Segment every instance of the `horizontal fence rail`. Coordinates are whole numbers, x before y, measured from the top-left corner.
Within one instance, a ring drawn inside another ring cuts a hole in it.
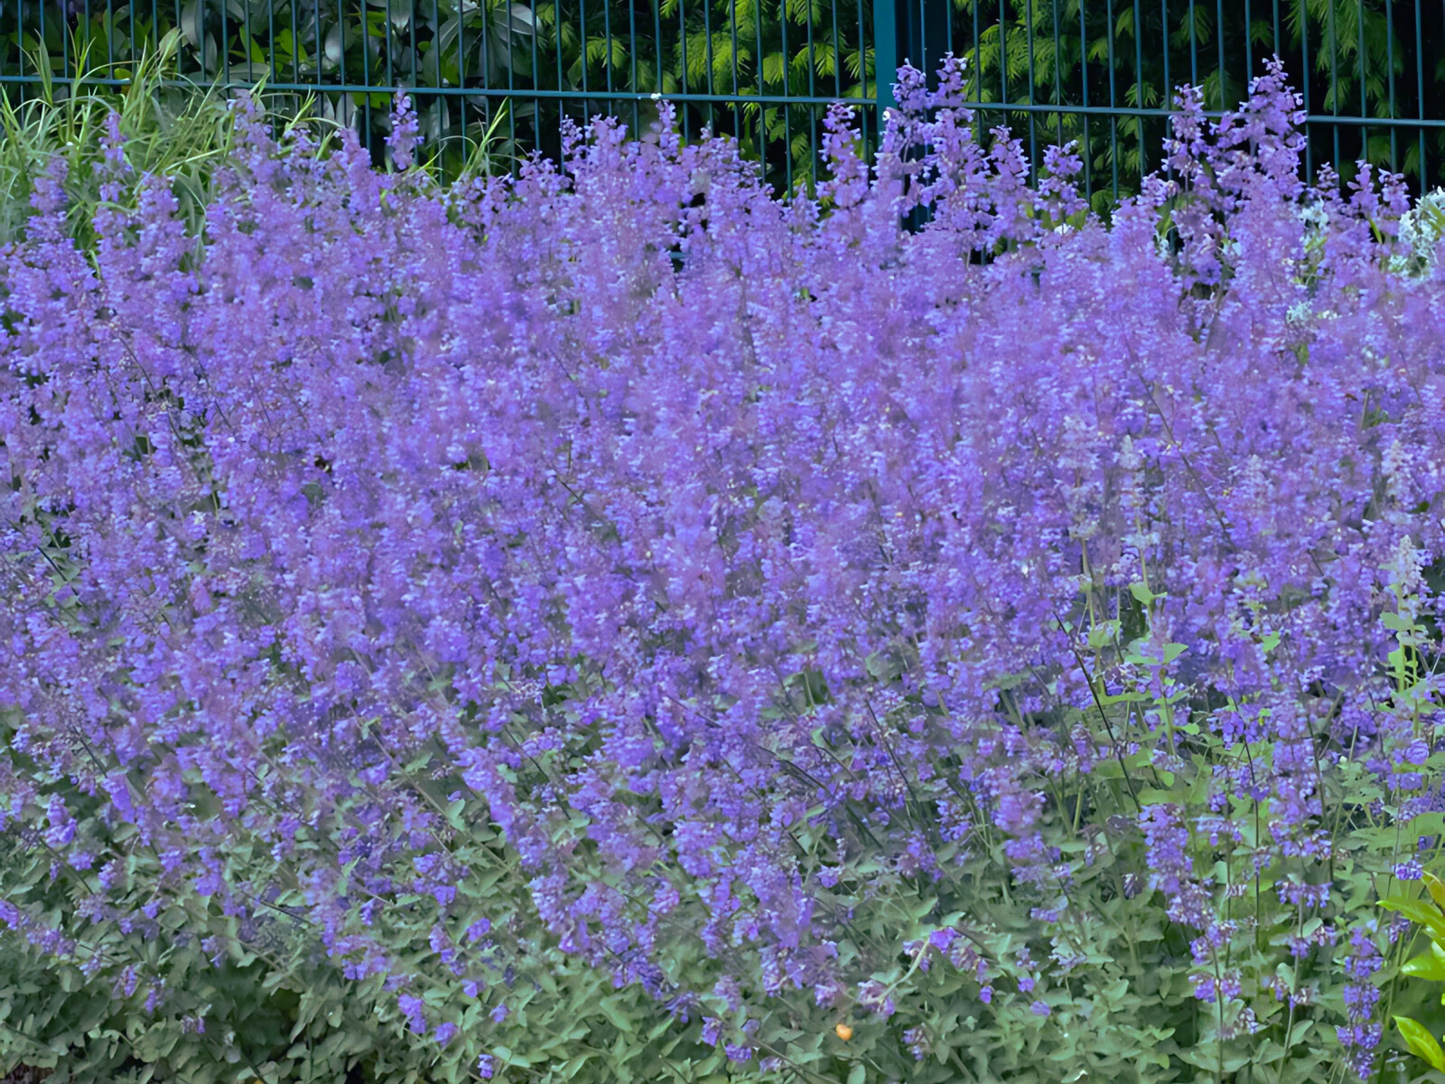
[[[356,128],[379,162],[395,89],[411,88],[427,142],[455,167],[485,135],[491,152],[513,163],[533,148],[560,157],[562,117],[617,116],[638,136],[650,133],[661,97],[675,104],[684,139],[695,139],[704,126],[733,137],[781,193],[812,186],[820,172],[822,119],[830,102],[859,105],[865,152],[872,155],[896,68],[905,60],[931,74],[947,51],[968,59],[967,96],[981,130],[1004,123],[1023,139],[1036,165],[1044,143],[1077,140],[1085,150],[1085,192],[1100,211],[1138,190],[1141,177],[1159,167],[1174,87],[1185,82],[1201,87],[1208,113],[1238,104],[1270,55],[1279,54],[1307,110],[1307,173],[1330,161],[1346,181],[1359,158],[1404,173],[1415,192],[1445,181],[1445,0],[781,0],[133,0],[0,0],[0,88],[11,98],[33,96],[42,83],[65,84],[82,71],[87,85],[125,86],[142,51],[176,28],[183,41],[165,86],[250,85],[264,78],[269,107],[283,112],[315,94],[319,115]]]

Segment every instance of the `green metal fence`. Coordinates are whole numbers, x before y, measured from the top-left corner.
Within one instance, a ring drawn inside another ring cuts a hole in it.
[[[1185,82],[1202,87],[1207,110],[1214,115],[1239,102],[1272,53],[1280,55],[1306,110],[1306,171],[1312,179],[1326,161],[1348,182],[1358,158],[1405,173],[1415,191],[1445,181],[1445,4],[1438,0],[1077,0],[957,0],[943,15],[929,10],[938,0],[899,0],[908,5],[909,50],[931,70],[945,51],[960,52],[974,62],[969,94],[982,125],[1004,122],[1025,138],[1035,162],[1041,142],[1077,138],[1086,147],[1084,183],[1097,207],[1137,191],[1140,177],[1159,167],[1174,87]],[[891,63],[879,35],[879,66]]]
[[[413,87],[426,137],[452,163],[486,130],[498,138],[501,152],[560,154],[560,118],[610,114],[646,134],[661,96],[675,103],[686,140],[707,126],[735,137],[781,192],[818,175],[822,116],[832,101],[861,105],[864,144],[871,154],[895,69],[904,58],[931,72],[948,50],[969,58],[969,95],[982,129],[1004,122],[1025,139],[1035,162],[1045,142],[1078,139],[1087,150],[1084,183],[1099,208],[1135,191],[1141,176],[1158,166],[1173,86],[1186,81],[1202,86],[1211,113],[1238,102],[1268,56],[1278,51],[1307,102],[1309,173],[1328,160],[1348,179],[1356,157],[1404,171],[1415,189],[1445,181],[1445,0],[130,0],[0,0],[0,85],[12,97],[33,94],[46,64],[54,81],[69,81],[86,49],[91,83],[124,85],[142,46],[177,27],[184,38],[173,85],[267,83],[269,104],[283,112],[314,92],[323,115],[355,126],[378,158],[394,88]]]

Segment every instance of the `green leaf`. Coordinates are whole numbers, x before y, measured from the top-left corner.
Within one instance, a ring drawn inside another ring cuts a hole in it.
[[[1434,981],[1445,981],[1445,961],[1436,952],[1432,951],[1417,956],[1403,964],[1401,968],[1402,974]]]
[[[611,1023],[621,1031],[630,1033],[636,1030],[636,1023],[625,1010],[622,998],[616,995],[600,999],[598,1005]]]
[[[1154,600],[1168,597],[1163,593],[1155,593],[1150,590],[1147,585],[1141,582],[1137,582],[1130,585],[1129,589],[1132,596],[1142,605],[1148,607]]]
[[[1409,1017],[1395,1016],[1394,1020],[1409,1049],[1436,1069],[1445,1071],[1445,1053],[1436,1039],[1426,1028]]]
[[[783,82],[786,60],[782,53],[773,53],[764,57],[762,62],[764,82],[771,85],[779,84]]]
[[[847,1084],[863,1084],[866,1079],[866,1069],[864,1065],[860,1063],[854,1065],[850,1071],[847,1080]]]
[[[1439,877],[1426,871],[1422,877],[1431,897],[1440,908],[1445,909],[1445,882],[1441,881]]]
[[[530,1058],[514,1053],[508,1046],[495,1046],[493,1051],[494,1055],[506,1064],[526,1068],[533,1064]]]
[[[1438,935],[1438,940],[1445,941],[1445,918],[1439,910],[1422,900],[1416,899],[1392,898],[1379,901],[1379,907],[1399,913],[1430,930],[1433,935]]]

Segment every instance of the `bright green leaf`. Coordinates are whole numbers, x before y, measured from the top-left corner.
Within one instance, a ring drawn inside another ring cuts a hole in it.
[[[1409,1017],[1395,1016],[1394,1020],[1409,1049],[1437,1070],[1445,1071],[1445,1053],[1436,1039],[1426,1028]]]

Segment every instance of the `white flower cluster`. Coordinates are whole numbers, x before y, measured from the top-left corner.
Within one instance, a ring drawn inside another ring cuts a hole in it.
[[[1299,207],[1299,218],[1311,231],[1322,231],[1329,225],[1329,213],[1323,202],[1316,200]]]
[[[1407,251],[1390,259],[1390,269],[1400,274],[1426,276],[1432,273],[1437,263],[1440,242],[1445,233],[1445,187],[1426,194],[1400,219],[1398,238]],[[1306,253],[1315,251],[1324,239],[1329,222],[1329,212],[1320,201],[1299,206],[1298,217],[1306,227]]]
[[[1398,258],[1399,270],[1427,275],[1433,271],[1437,262],[1440,240],[1445,231],[1445,188],[1438,188],[1424,195],[1400,220],[1399,240],[1410,247],[1411,256]]]

